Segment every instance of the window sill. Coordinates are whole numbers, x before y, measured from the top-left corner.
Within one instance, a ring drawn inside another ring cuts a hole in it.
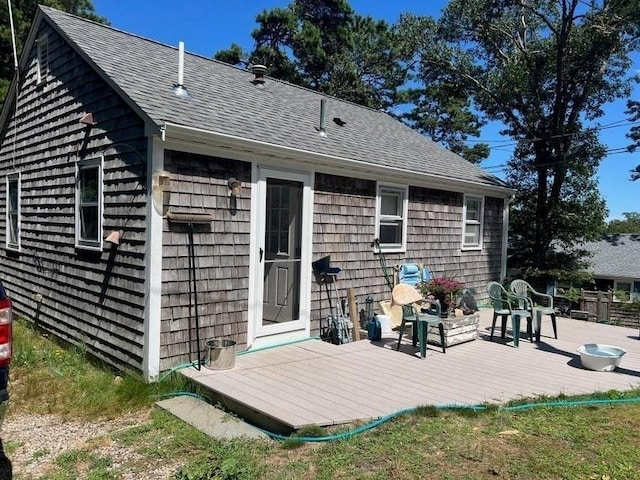
[[[375,248],[373,250],[374,254],[378,254],[383,253],[383,254],[392,253],[406,253],[406,248],[404,247],[387,247],[381,246],[379,249]]]
[[[482,246],[462,246],[461,249],[463,251],[482,251]]]
[[[75,246],[76,250],[93,251],[102,251],[103,247],[102,243],[98,243],[94,244],[76,244]]]

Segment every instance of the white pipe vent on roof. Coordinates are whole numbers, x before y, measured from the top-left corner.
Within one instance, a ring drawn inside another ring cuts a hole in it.
[[[184,85],[184,42],[180,41],[178,51],[178,82],[173,87],[173,91],[176,95],[180,97],[189,99],[191,96]]]

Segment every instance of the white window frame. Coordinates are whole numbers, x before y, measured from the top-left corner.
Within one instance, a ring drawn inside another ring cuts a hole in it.
[[[37,54],[36,60],[37,68],[37,76],[36,83],[38,84],[46,82],[49,73],[48,42],[48,35],[43,35],[37,39],[37,46],[36,50]]]
[[[380,250],[384,252],[406,252],[407,227],[408,221],[408,185],[384,183],[377,183],[375,230],[375,238],[380,239],[380,227],[383,222],[400,222],[402,226],[401,237],[401,243],[387,244],[380,243]],[[401,215],[382,215],[381,211],[382,201],[382,197],[384,193],[395,194],[402,200]]]
[[[10,250],[21,251],[21,174],[19,173],[8,175],[6,178],[6,248]],[[10,210],[10,196],[11,198],[10,185],[15,182],[17,186],[17,210],[15,214],[17,218],[16,238],[14,242],[10,237],[12,212]]]
[[[629,290],[622,290],[627,292],[629,296],[628,300],[622,299],[615,296],[615,293],[612,297],[614,302],[624,302],[628,303],[633,301],[634,280],[630,278],[622,278],[618,279],[614,279],[613,292],[619,291],[620,289],[618,286],[619,283],[628,284],[629,286]]]
[[[484,196],[480,195],[475,195],[465,194],[463,198],[462,230],[461,249],[464,250],[482,250],[483,246],[484,213]],[[469,200],[478,201],[479,203],[479,220],[471,220],[467,218],[467,204]],[[467,225],[479,225],[479,237],[477,243],[466,243]]]
[[[102,240],[103,231],[103,157],[81,160],[76,163],[75,184],[75,247],[79,249],[94,250],[102,250],[103,246],[103,238]],[[81,238],[81,195],[80,174],[83,169],[98,168],[98,196],[96,208],[98,209],[97,216],[98,223],[97,228],[97,236],[94,238]]]

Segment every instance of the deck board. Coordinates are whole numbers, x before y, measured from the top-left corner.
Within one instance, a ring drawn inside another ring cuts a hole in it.
[[[428,345],[427,359],[420,359],[417,348],[411,347],[409,335],[404,339],[399,352],[395,351],[397,334],[387,336],[380,342],[361,341],[338,346],[314,340],[238,355],[234,369],[223,371],[187,368],[182,373],[216,394],[229,399],[287,427],[295,429],[310,425],[322,426],[375,419],[402,409],[426,405],[474,405],[484,403],[501,403],[512,400],[542,396],[572,395],[617,390],[621,391],[640,387],[640,343],[637,330],[562,318],[557,319],[559,339],[553,339],[550,321],[543,321],[541,342],[532,343],[521,335],[520,348],[514,348],[509,324],[506,339],[499,338],[499,328],[493,342],[489,341],[491,310],[483,310],[480,315],[480,339],[450,347],[444,355],[438,346]],[[628,351],[616,372],[595,372],[581,368],[576,348],[585,343],[603,343],[619,346]]]

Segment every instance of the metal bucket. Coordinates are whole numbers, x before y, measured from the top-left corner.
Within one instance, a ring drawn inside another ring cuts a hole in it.
[[[208,352],[207,359],[204,367],[215,370],[224,370],[233,368],[235,366],[236,350],[236,341],[218,338],[214,338],[206,341]]]

